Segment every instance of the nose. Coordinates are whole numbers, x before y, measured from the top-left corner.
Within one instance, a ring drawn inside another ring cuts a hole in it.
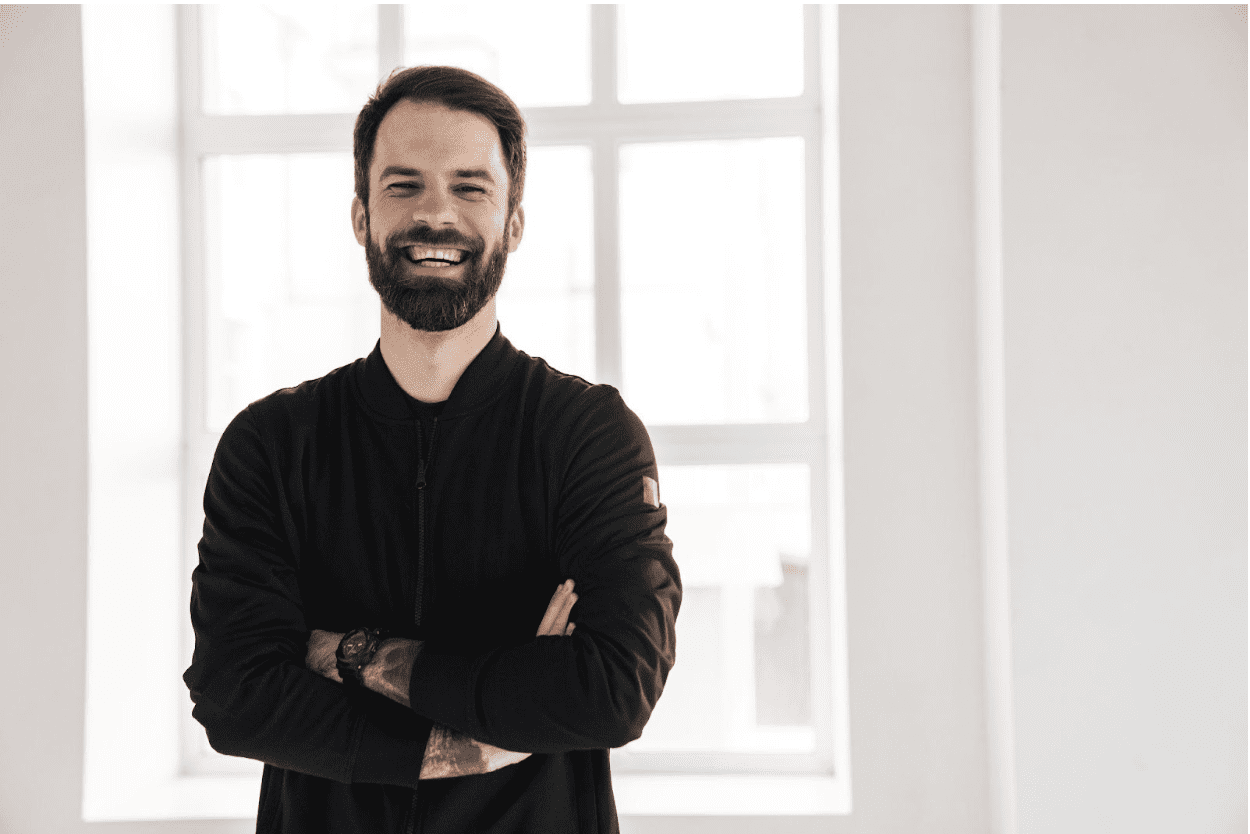
[[[415,223],[436,228],[443,226],[451,226],[456,223],[457,217],[454,204],[450,195],[440,188],[426,188],[419,196],[413,209],[412,217]]]

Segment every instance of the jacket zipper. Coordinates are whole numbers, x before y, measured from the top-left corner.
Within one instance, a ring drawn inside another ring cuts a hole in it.
[[[418,500],[418,556],[416,590],[414,605],[414,625],[421,626],[423,614],[423,600],[425,579],[426,503],[427,469],[428,459],[432,457],[439,418],[435,417],[432,422],[432,428],[428,456],[425,452],[423,434],[420,422],[418,422],[418,443],[419,463],[416,484]]]
[[[406,829],[406,834],[414,834],[416,817],[417,817],[417,807],[418,791],[413,788],[412,799]]]
[[[427,466],[428,460],[432,457],[439,418],[433,417],[428,454],[426,453],[421,422],[417,420],[418,448],[418,469],[416,483],[418,502],[418,556],[416,590],[413,615],[415,626],[420,626],[423,614],[423,601],[425,578],[425,546]],[[407,834],[414,834],[418,810],[418,790],[414,788],[406,828]]]

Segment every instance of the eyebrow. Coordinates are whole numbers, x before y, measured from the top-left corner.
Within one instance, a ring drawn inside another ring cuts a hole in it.
[[[454,177],[462,179],[482,179],[492,184],[496,183],[488,169],[457,169],[454,173]],[[392,165],[387,167],[380,173],[380,179],[384,179],[390,176],[397,176],[418,177],[422,176],[422,171],[404,166]]]
[[[419,170],[397,165],[386,166],[379,176],[380,179],[384,179],[389,176],[422,176]]]
[[[454,172],[457,178],[474,179],[482,179],[494,185],[494,180],[488,170],[484,169],[459,169]]]

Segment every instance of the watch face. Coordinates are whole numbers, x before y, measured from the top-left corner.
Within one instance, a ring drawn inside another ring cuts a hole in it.
[[[343,642],[343,653],[346,658],[351,658],[359,655],[364,651],[367,641],[367,636],[362,633],[350,636]]]

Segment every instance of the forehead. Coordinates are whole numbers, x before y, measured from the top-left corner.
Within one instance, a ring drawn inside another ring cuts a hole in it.
[[[399,165],[419,170],[432,175],[462,169],[487,169],[495,172],[498,182],[505,182],[506,172],[498,131],[489,120],[477,113],[450,109],[438,103],[401,100],[390,109],[379,126],[370,173],[371,180],[376,180],[379,172],[389,165]]]

